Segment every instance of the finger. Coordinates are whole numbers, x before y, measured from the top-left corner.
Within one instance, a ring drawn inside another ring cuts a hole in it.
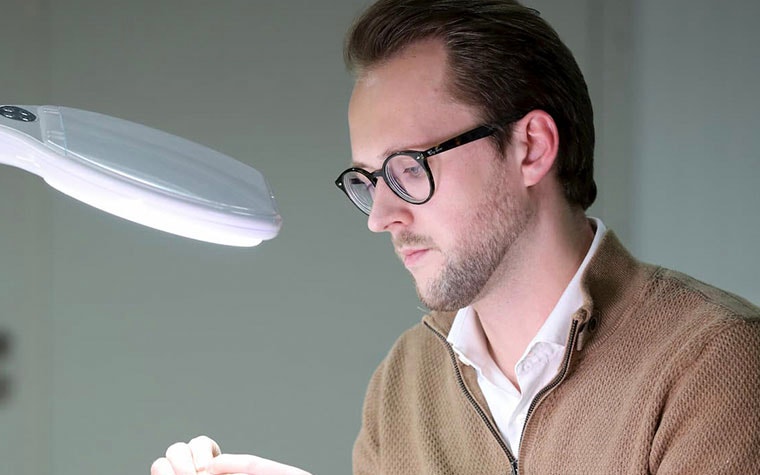
[[[229,454],[223,454],[214,458],[207,466],[207,473],[215,475],[239,473],[249,475],[310,475],[301,469],[251,455]]]
[[[196,472],[204,470],[208,464],[213,458],[221,453],[219,445],[212,439],[206,436],[200,436],[193,439],[188,443],[192,456],[194,465]]]
[[[166,452],[166,457],[171,465],[175,475],[196,475],[195,464],[194,466],[192,453],[188,444],[178,442],[169,447]]]
[[[150,471],[151,475],[175,475],[174,471],[171,464],[167,458],[162,457],[154,461],[152,465]]]

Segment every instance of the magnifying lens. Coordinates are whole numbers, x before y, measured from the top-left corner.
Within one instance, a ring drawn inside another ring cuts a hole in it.
[[[193,239],[231,246],[254,246],[277,235],[282,223],[271,188],[261,173],[252,167],[204,146],[150,127],[94,112],[56,106],[0,105],[0,163],[20,168],[42,177],[50,186],[71,197],[119,217],[153,228]]]

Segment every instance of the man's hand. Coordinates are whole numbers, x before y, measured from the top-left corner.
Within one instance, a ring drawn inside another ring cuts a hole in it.
[[[190,475],[205,474],[208,465],[214,457],[219,455],[221,452],[219,445],[213,440],[205,436],[199,436],[186,443],[179,442],[171,445],[166,451],[165,457],[157,459],[151,466],[151,475]]]
[[[214,458],[207,467],[207,473],[215,475],[230,474],[263,475],[310,475],[309,473],[295,467],[289,466],[276,462],[251,455],[233,454],[223,454]]]
[[[310,475],[303,470],[251,455],[233,454],[221,454],[221,450],[216,442],[205,436],[200,436],[193,439],[188,443],[175,443],[167,449],[166,456],[158,459],[151,465],[151,475],[224,475],[229,474],[252,475]]]

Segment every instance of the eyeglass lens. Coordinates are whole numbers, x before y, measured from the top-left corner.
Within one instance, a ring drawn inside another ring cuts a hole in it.
[[[424,167],[412,156],[404,154],[393,155],[387,163],[385,169],[386,176],[389,182],[388,184],[399,196],[407,201],[414,202],[420,202],[426,200],[430,193],[430,181]]]
[[[387,184],[398,196],[407,201],[413,203],[423,202],[429,198],[431,191],[431,183],[424,166],[416,160],[414,156],[403,154],[397,154],[388,159],[385,165],[385,176],[387,180]],[[352,170],[343,176],[343,182],[349,197],[361,210],[368,214],[371,210],[374,199],[375,186],[369,178],[363,174]]]
[[[370,213],[373,203],[375,187],[368,177],[356,171],[348,171],[343,177],[343,181],[344,187],[351,201],[366,214]]]

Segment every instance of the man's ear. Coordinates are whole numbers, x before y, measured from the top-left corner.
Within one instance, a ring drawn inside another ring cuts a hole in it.
[[[522,144],[520,148],[523,152],[520,158],[520,168],[523,179],[523,183],[527,188],[538,184],[546,175],[553,166],[558,151],[559,139],[557,127],[552,117],[543,110],[534,110],[525,115],[521,120],[516,123],[513,129],[513,142]]]

